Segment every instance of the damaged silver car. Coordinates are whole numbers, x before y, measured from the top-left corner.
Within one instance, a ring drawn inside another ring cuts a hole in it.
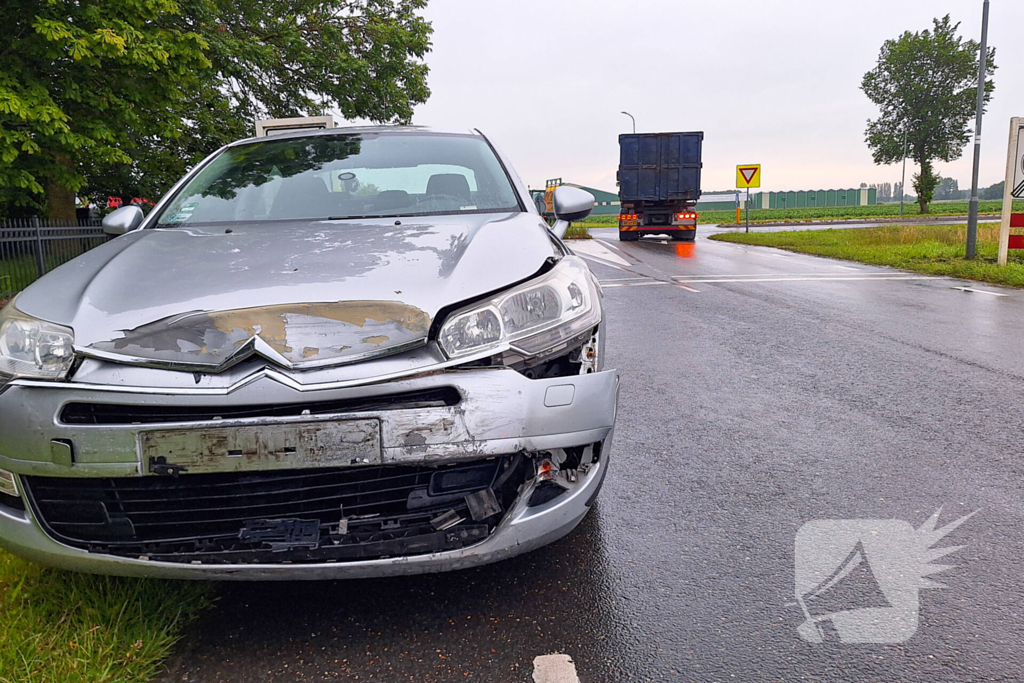
[[[203,579],[328,579],[453,570],[507,558],[549,543],[570,532],[585,516],[605,480],[617,401],[618,375],[604,368],[602,292],[590,270],[559,240],[569,222],[589,215],[594,197],[576,188],[561,187],[553,195],[557,223],[549,228],[505,159],[481,133],[451,134],[410,127],[366,127],[293,132],[230,144],[200,164],[145,216],[136,206],[119,209],[105,219],[108,232],[124,234],[62,266],[27,288],[0,313],[0,545],[18,555],[52,566],[106,574]]]

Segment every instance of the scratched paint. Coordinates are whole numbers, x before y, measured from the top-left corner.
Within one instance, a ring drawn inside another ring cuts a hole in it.
[[[300,303],[218,311],[194,311],[162,319],[128,330],[122,330],[120,338],[93,344],[90,348],[148,359],[218,367],[236,356],[258,338],[292,365],[367,354],[425,339],[431,322],[429,315],[421,309],[395,301],[348,301],[332,303]]]
[[[151,459],[163,457],[168,464],[187,467],[189,474],[242,471],[369,465],[382,463],[380,425],[378,419],[358,419],[292,424],[228,426],[202,429],[156,430],[139,433],[139,452],[143,471],[149,472]]]

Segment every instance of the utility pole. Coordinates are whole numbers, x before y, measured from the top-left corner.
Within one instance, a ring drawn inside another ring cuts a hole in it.
[[[905,120],[904,125],[904,138],[903,161],[903,166],[902,177],[900,187],[900,215],[902,218],[904,211],[905,181],[907,152],[907,123]]]
[[[987,61],[987,39],[989,12],[989,0],[984,0],[983,7],[982,32],[979,56],[979,78],[977,96],[976,127],[974,145],[972,184],[967,231],[967,238],[965,254],[967,259],[974,259],[976,255],[977,229],[979,201],[978,192],[982,127]]]
[[[633,134],[637,133],[636,132],[635,119],[632,114],[629,113],[625,111],[622,111],[621,113],[630,117],[632,121]]]

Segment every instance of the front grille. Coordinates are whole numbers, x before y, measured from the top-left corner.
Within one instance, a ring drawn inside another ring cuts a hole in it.
[[[462,547],[485,539],[512,503],[528,468],[524,457],[506,456],[440,467],[418,466],[386,466],[185,475],[175,477],[87,478],[22,477],[28,497],[46,532],[63,543],[94,552],[164,561],[214,563],[339,561],[416,554]],[[255,526],[284,529],[299,525],[319,531],[319,538],[280,542],[257,541],[248,531]],[[465,496],[492,488],[501,510],[484,519],[473,520]],[[450,527],[437,521],[450,513],[462,520]]]
[[[189,422],[228,419],[279,417],[437,407],[458,405],[462,397],[454,387],[441,388],[364,398],[276,405],[228,406],[211,406],[130,405],[74,402],[65,405],[60,414],[62,423],[73,425],[120,425]]]

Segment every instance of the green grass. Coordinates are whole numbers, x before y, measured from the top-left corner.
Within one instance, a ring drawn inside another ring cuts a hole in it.
[[[884,218],[899,218],[899,204],[880,204],[869,206],[821,207],[778,209],[755,209],[750,211],[750,223],[788,222]],[[931,203],[929,214],[921,214],[917,204],[904,204],[904,217],[967,215],[969,202],[963,201]],[[700,216],[700,223],[735,224],[735,210],[702,212]],[[997,200],[979,202],[979,213],[983,215],[996,215],[1001,212],[1002,202]],[[1014,202],[1014,211],[1024,211],[1024,202]]]
[[[211,604],[211,584],[102,577],[45,569],[0,551],[0,683],[142,683],[155,675],[177,639],[183,626]]]
[[[855,261],[868,264],[894,267],[917,272],[961,278],[1024,288],[1024,255],[1015,250],[1010,252],[1009,263],[1004,267],[996,266],[999,226],[993,223],[979,225],[977,250],[978,258],[970,261],[965,258],[966,225],[943,226],[929,225],[890,225],[876,228],[811,230],[775,232],[716,234],[709,238],[714,240],[780,248],[792,251]]]
[[[0,260],[0,294],[22,290],[38,278],[38,265],[33,253]],[[91,238],[47,242],[44,246],[44,264],[47,272],[80,255],[92,247],[96,247],[103,243],[104,238]]]
[[[563,239],[591,239],[588,229],[590,226],[579,223],[571,223]]]

